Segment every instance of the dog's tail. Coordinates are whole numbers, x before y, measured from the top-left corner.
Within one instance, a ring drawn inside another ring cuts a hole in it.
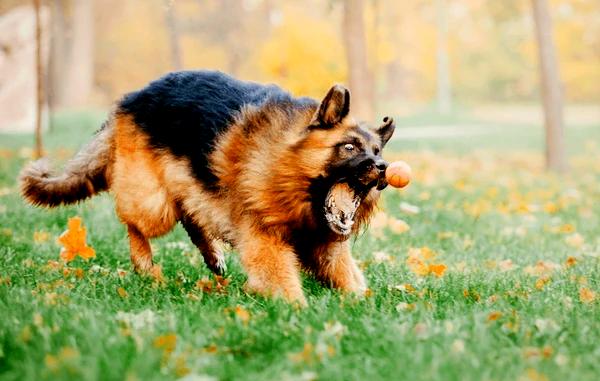
[[[32,163],[23,169],[20,175],[20,185],[21,193],[25,200],[33,205],[40,206],[53,207],[65,204],[71,204],[92,196],[109,188],[108,172],[113,160],[113,129],[112,123],[109,119],[96,134],[93,140],[79,151],[66,165],[62,173],[58,174],[53,173],[45,159],[41,159]]]

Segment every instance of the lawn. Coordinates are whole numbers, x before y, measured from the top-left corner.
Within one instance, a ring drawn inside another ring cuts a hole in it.
[[[599,126],[569,130],[572,172],[564,178],[543,173],[539,125],[507,130],[495,125],[487,137],[432,139],[396,139],[387,154],[389,159],[401,158],[412,164],[416,179],[407,190],[385,189],[380,211],[367,230],[353,241],[353,250],[367,276],[370,289],[363,298],[342,295],[306,278],[304,283],[310,306],[300,310],[278,301],[245,294],[243,287],[245,278],[235,253],[229,253],[226,280],[215,281],[181,227],[153,243],[156,261],[162,265],[166,280],[161,283],[131,273],[125,229],[118,222],[107,194],[82,204],[48,211],[23,205],[15,180],[20,167],[29,159],[29,136],[0,135],[0,380],[124,380],[316,380],[596,380],[600,378],[600,165]],[[64,161],[97,125],[98,115],[81,114],[61,116],[48,140],[49,155]],[[79,258],[67,264],[60,262],[57,238],[66,228],[68,217],[80,216],[88,230],[88,242],[96,251],[96,257],[86,262]]]

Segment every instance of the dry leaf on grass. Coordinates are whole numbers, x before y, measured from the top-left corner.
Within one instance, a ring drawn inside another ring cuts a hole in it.
[[[95,250],[87,245],[86,240],[86,228],[82,226],[82,222],[80,217],[73,217],[68,220],[68,229],[58,237],[58,241],[63,247],[60,253],[60,257],[66,262],[70,262],[78,256],[86,260],[95,257]]]

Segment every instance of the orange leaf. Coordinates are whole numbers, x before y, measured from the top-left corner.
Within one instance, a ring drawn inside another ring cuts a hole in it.
[[[494,311],[490,313],[487,318],[488,321],[495,321],[499,319],[502,315],[502,313],[498,311]]]
[[[243,307],[238,305],[239,306],[236,306],[234,311],[236,316],[239,320],[245,324],[249,321],[250,317],[250,313]]]
[[[584,303],[591,303],[595,300],[596,296],[595,292],[589,289],[584,287],[585,288],[580,288],[579,292],[579,296],[580,300]]]
[[[569,256],[565,262],[566,267],[570,267],[574,266],[577,262],[577,259],[575,257],[571,256]]]
[[[166,354],[170,354],[174,350],[176,346],[177,338],[176,334],[172,333],[156,337],[153,343],[154,348],[162,349]]]
[[[448,267],[444,264],[430,264],[429,267],[429,271],[434,275],[439,278],[440,277],[442,277],[445,272],[447,268]]]
[[[546,284],[550,282],[551,278],[548,276],[542,276],[536,280],[535,284],[535,288],[539,290],[542,290]]]
[[[82,258],[87,260],[87,259],[95,257],[95,250],[86,244],[86,229],[82,225],[81,217],[73,217],[68,220],[68,229],[59,236],[58,241],[64,248],[61,248],[60,257],[66,262],[72,261],[78,255]]]

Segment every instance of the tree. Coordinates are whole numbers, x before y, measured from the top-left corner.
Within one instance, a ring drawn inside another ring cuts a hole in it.
[[[552,36],[552,21],[549,12],[547,0],[532,0],[533,12],[538,50],[545,124],[546,136],[546,165],[548,169],[563,173],[567,168],[567,164],[564,137],[562,92],[556,52]]]
[[[352,96],[351,106],[353,111],[351,112],[361,119],[373,121],[374,115],[374,83],[373,76],[368,67],[364,17],[364,0],[347,0],[343,2],[343,28],[344,42],[349,74],[349,86]]]
[[[52,32],[50,55],[49,98],[51,108],[59,108],[79,106],[85,103],[93,88],[94,70],[94,33],[93,0],[52,0],[51,28]]]
[[[35,29],[36,51],[36,76],[37,88],[36,107],[35,142],[35,146],[34,155],[36,159],[40,158],[43,154],[42,137],[41,131],[42,127],[43,97],[43,71],[42,60],[41,21],[41,15],[40,17],[41,9],[40,0],[34,0],[35,18]]]
[[[437,43],[436,59],[437,75],[437,99],[438,111],[442,114],[448,114],[451,110],[451,91],[448,54],[448,32],[447,17],[446,0],[436,0],[436,9],[437,17],[436,21]]]
[[[182,61],[181,51],[179,41],[179,32],[177,24],[176,14],[175,9],[175,2],[172,0],[165,0],[165,20],[167,29],[169,36],[168,36],[171,60],[171,63],[173,70],[181,70],[183,66]]]

